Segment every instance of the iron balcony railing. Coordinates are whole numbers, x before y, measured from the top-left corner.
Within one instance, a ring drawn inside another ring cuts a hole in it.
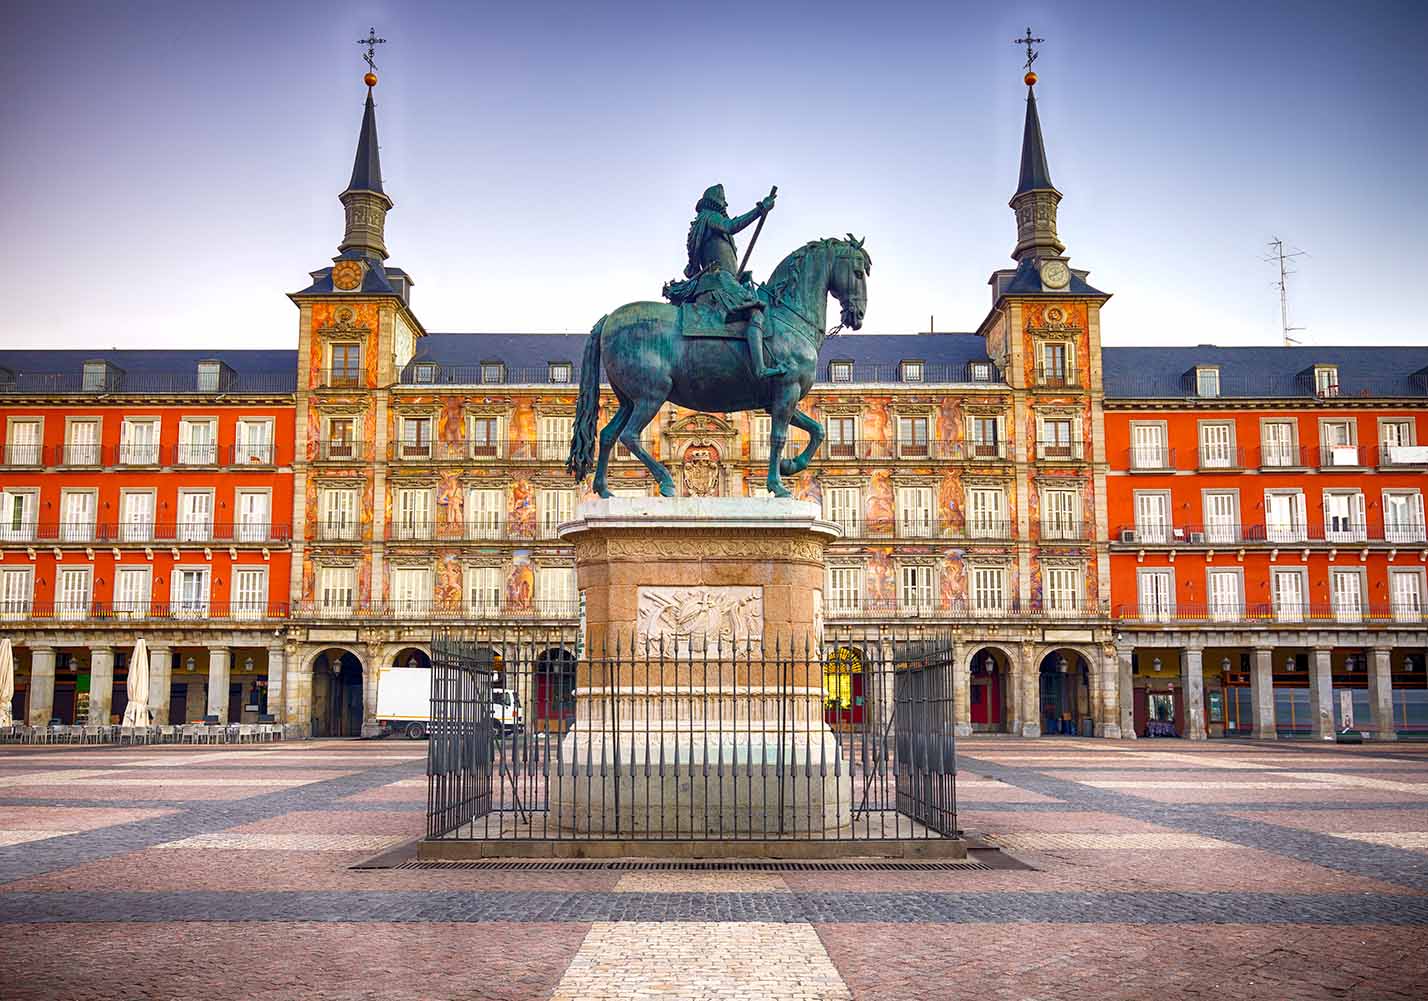
[[[8,524],[0,527],[0,542],[13,543],[106,544],[195,543],[254,544],[285,543],[292,537],[288,523],[250,522],[235,523],[179,520],[172,521],[84,522],[34,522],[20,525]]]
[[[1081,442],[1077,441],[1049,440],[1038,440],[1035,445],[1035,453],[1038,460],[1045,461],[1080,461],[1083,456],[1083,447]]]
[[[319,439],[310,443],[312,461],[325,461],[351,463],[372,461],[372,448],[369,442],[347,439]]]
[[[1197,468],[1202,471],[1238,471],[1246,468],[1246,451],[1242,446],[1201,446],[1196,450]]]
[[[310,600],[296,601],[292,607],[292,617],[300,619],[326,619],[337,618],[359,620],[434,621],[512,619],[576,619],[579,611],[579,600],[536,599],[523,602],[505,600],[471,601],[411,600],[362,601],[355,599],[349,602]]]
[[[1121,525],[1113,534],[1110,541],[1114,545],[1154,546],[1251,545],[1374,543],[1402,544],[1428,541],[1428,529],[1423,524],[1390,522],[1380,531],[1374,526],[1354,521],[1332,520],[1324,524],[1288,523],[1243,525],[1235,523]]]
[[[1329,469],[1344,468],[1358,470],[1373,466],[1377,460],[1377,451],[1374,446],[1356,445],[1325,445],[1318,448],[1318,463],[1319,469]]]
[[[3,450],[3,463],[8,466],[36,466],[41,464],[45,451],[44,446],[39,444],[7,443]]]
[[[1220,373],[1218,392],[1214,398],[1418,398],[1428,397],[1428,377],[1421,373],[1373,372],[1348,376],[1341,372],[1339,381],[1324,387],[1317,387],[1312,370],[1288,375]],[[1106,389],[1107,399],[1206,399],[1197,394],[1194,375],[1151,376],[1134,374],[1108,379]]]
[[[5,465],[34,466],[122,467],[128,466],[163,467],[186,466],[224,466],[233,467],[272,466],[276,464],[276,450],[273,444],[230,445],[203,444],[158,445],[153,443],[106,445],[72,443],[58,446],[24,445],[6,446],[4,453]]]
[[[979,384],[1004,387],[1005,381],[999,369],[989,361],[976,361],[964,363],[940,363],[924,362],[921,366],[921,379],[905,379],[906,370],[901,363],[854,363],[834,358],[820,362],[815,382],[820,385],[893,383],[906,384]]]
[[[400,374],[399,384],[406,386],[439,385],[578,385],[581,367],[573,362],[559,362],[552,365],[526,366],[509,366],[502,364],[441,365],[428,362],[417,361],[409,364]]]
[[[846,538],[956,539],[1008,540],[1015,537],[1016,523],[1002,519],[972,519],[950,520],[931,517],[920,513],[886,519],[825,515],[825,519],[840,526]]]
[[[289,607],[286,602],[260,601],[112,601],[40,601],[0,600],[0,619],[114,621],[146,620],[151,621],[262,621],[288,618]]]
[[[1057,366],[1037,366],[1035,370],[1035,387],[1044,388],[1079,388],[1080,382],[1079,373],[1073,369]]]
[[[239,395],[290,395],[296,390],[296,373],[266,373],[248,374],[223,371],[214,376],[201,376],[195,371],[130,373],[111,368],[104,374],[87,376],[81,372],[49,373],[4,373],[0,380],[0,394],[57,396],[68,395],[196,395],[200,396]]]
[[[1350,624],[1370,623],[1381,624],[1420,624],[1428,621],[1420,603],[1327,603],[1300,603],[1286,604],[1233,602],[1202,604],[1188,604],[1177,602],[1172,605],[1151,606],[1128,604],[1115,606],[1114,619],[1124,622],[1165,625],[1219,623],[1232,625],[1275,624],[1320,624],[1327,623]]]
[[[1259,453],[1259,464],[1261,469],[1303,469],[1311,467],[1314,460],[1313,449],[1292,445],[1271,444],[1267,446],[1261,446]]]
[[[1419,467],[1428,466],[1428,446],[1418,445],[1411,446],[1401,445],[1381,445],[1378,450],[1378,464],[1382,467],[1396,468],[1401,467]]]
[[[1141,445],[1130,448],[1124,454],[1125,468],[1134,471],[1166,471],[1173,470],[1175,465],[1175,450],[1166,446],[1152,445]]]
[[[336,368],[319,370],[317,374],[319,388],[353,389],[366,387],[365,373],[359,368],[347,367]]]

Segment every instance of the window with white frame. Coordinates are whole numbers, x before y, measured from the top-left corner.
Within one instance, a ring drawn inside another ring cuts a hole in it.
[[[154,533],[155,511],[155,493],[151,488],[142,490],[122,490],[120,496],[120,517],[119,532],[121,541],[130,542],[139,542],[151,540]]]
[[[1170,461],[1167,444],[1166,425],[1159,423],[1136,423],[1132,425],[1131,469],[1169,469]]]
[[[1421,448],[1416,445],[1414,420],[1409,419],[1381,419],[1379,423],[1381,454],[1380,462],[1387,464],[1428,464],[1428,448]]]
[[[1316,394],[1322,397],[1339,396],[1339,382],[1337,366],[1321,365],[1314,368],[1314,379]]]
[[[61,496],[59,539],[65,542],[88,542],[94,540],[97,503],[96,491],[91,490],[63,490]]]
[[[1040,423],[1040,439],[1038,443],[1038,456],[1046,460],[1064,460],[1077,458],[1079,449],[1073,439],[1074,423],[1071,418],[1043,418]]]
[[[572,520],[576,501],[576,491],[567,489],[542,489],[537,491],[537,510],[540,538],[551,539],[556,538],[558,525]]]
[[[1170,498],[1166,491],[1134,491],[1135,527],[1135,541],[1145,544],[1158,545],[1168,544],[1171,537]]]
[[[750,457],[752,461],[766,461],[770,458],[771,418],[766,414],[756,414],[751,417],[750,432]]]
[[[480,364],[480,380],[482,384],[499,384],[504,382],[506,377],[505,365],[501,362],[487,361]]]
[[[1215,490],[1203,492],[1202,497],[1205,520],[1204,528],[1207,542],[1214,544],[1234,544],[1240,542],[1239,496],[1237,490]]]
[[[1041,528],[1043,539],[1077,539],[1080,535],[1079,498],[1077,491],[1071,489],[1049,488],[1041,491]]]
[[[119,459],[120,464],[133,465],[158,465],[159,459],[161,424],[157,418],[125,418],[121,424]]]
[[[1390,568],[1389,574],[1391,609],[1393,618],[1400,622],[1422,622],[1424,618],[1424,574],[1418,570]]]
[[[241,542],[264,542],[270,537],[271,519],[271,497],[267,490],[240,490],[235,491],[234,505],[236,514],[235,539]]]
[[[898,421],[898,456],[905,458],[927,458],[930,454],[929,429],[929,418],[923,414],[914,416],[899,416]]]
[[[1321,449],[1321,466],[1352,467],[1361,464],[1356,439],[1356,421],[1349,419],[1320,420]]]
[[[539,451],[541,460],[563,460],[569,452],[574,420],[573,416],[542,416],[539,421]]]
[[[319,489],[319,538],[323,540],[354,540],[357,536],[357,518],[358,492],[355,488],[339,487],[324,487]]]
[[[11,418],[8,423],[7,434],[4,455],[4,463],[8,465],[37,465],[41,462],[42,444],[42,420],[25,418],[26,419]]]
[[[914,564],[900,566],[899,571],[899,609],[903,611],[929,611],[934,607],[935,579],[934,568],[928,565]]]
[[[1002,417],[993,415],[974,415],[969,419],[970,457],[974,459],[992,459],[1004,457]]]
[[[578,597],[577,592],[575,571],[574,567],[556,566],[537,566],[535,572],[535,589],[538,614],[549,616],[566,616],[575,614]]]
[[[36,533],[36,515],[38,500],[38,491],[33,489],[6,488],[0,491],[0,541],[17,542],[33,541]]]
[[[468,607],[472,615],[485,617],[497,615],[501,609],[503,593],[503,582],[501,568],[496,566],[474,566],[468,568],[466,573]]]
[[[853,487],[834,487],[823,490],[824,517],[843,528],[845,535],[854,535],[858,533],[861,523],[861,489]]]
[[[335,387],[354,387],[361,384],[362,370],[361,343],[332,343],[329,348],[331,361],[328,384]]]
[[[82,367],[82,390],[86,392],[94,392],[111,388],[114,380],[114,375],[110,365],[104,361],[85,361]]]
[[[100,461],[100,421],[92,419],[69,420],[66,427],[65,465],[97,465]]]
[[[274,422],[270,419],[259,419],[245,418],[237,421],[235,431],[235,450],[234,463],[238,465],[271,465],[275,462],[274,445]]]
[[[334,417],[327,420],[328,435],[325,445],[325,453],[322,457],[334,459],[347,459],[357,457],[356,424],[354,417]]]
[[[1363,494],[1358,490],[1326,490],[1323,496],[1325,535],[1327,542],[1353,542],[1366,540],[1366,523]]]
[[[1196,368],[1196,394],[1202,398],[1216,398],[1220,396],[1220,370],[1216,367],[1201,366]]]
[[[223,364],[217,361],[205,361],[198,362],[197,369],[197,388],[199,392],[216,392],[221,388],[220,383]]]
[[[863,571],[861,567],[853,566],[831,566],[828,571],[828,585],[826,592],[829,601],[828,610],[833,613],[846,613],[860,611],[863,603]]]
[[[828,417],[825,423],[827,454],[833,458],[855,458],[857,454],[857,422],[854,416],[841,415]]]
[[[495,539],[502,538],[506,516],[506,494],[503,488],[473,488],[467,491],[466,506],[467,537],[473,539]]]
[[[182,542],[199,542],[210,541],[212,537],[214,499],[212,490],[179,490],[178,495],[178,512],[177,539]]]
[[[1003,566],[974,566],[971,571],[971,598],[972,610],[977,613],[995,615],[1004,613],[1008,610],[1007,597],[1007,569]]]
[[[420,540],[433,538],[433,523],[434,489],[427,487],[399,488],[396,493],[396,510],[393,526],[394,538],[400,540]]]
[[[1383,490],[1383,505],[1385,541],[1396,543],[1413,543],[1428,540],[1428,535],[1425,531],[1425,518],[1422,494],[1417,489]]]
[[[128,617],[142,617],[148,614],[152,593],[152,575],[151,568],[144,566],[120,566],[115,568],[114,587],[114,610],[117,615]]]
[[[1168,568],[1137,569],[1138,610],[1139,618],[1143,621],[1161,622],[1168,621],[1174,617],[1174,580],[1173,571]]]
[[[1334,614],[1339,621],[1350,622],[1361,621],[1363,613],[1363,574],[1357,570],[1343,570],[1333,569],[1330,573],[1330,588]]]
[[[933,491],[931,487],[923,486],[898,487],[896,494],[898,537],[907,538],[925,538],[934,535],[933,516]]]
[[[1072,567],[1047,567],[1044,572],[1045,594],[1046,609],[1052,612],[1067,613],[1081,609],[1082,603],[1081,569]]]
[[[1297,423],[1291,420],[1264,421],[1261,426],[1261,465],[1265,467],[1293,467],[1301,464],[1296,439]]]
[[[1266,490],[1264,502],[1266,535],[1269,542],[1303,542],[1307,536],[1305,500],[1301,490]]]
[[[468,435],[472,458],[497,458],[503,454],[504,420],[500,415],[473,415],[468,418]]]
[[[354,608],[356,588],[356,568],[348,566],[329,566],[318,569],[316,595],[319,613],[325,615],[349,615]]]
[[[59,567],[56,572],[56,615],[63,617],[83,617],[89,613],[91,598],[91,573],[90,568]]]
[[[208,616],[210,589],[210,570],[206,567],[175,567],[171,575],[171,613],[176,617],[200,618]]]
[[[833,383],[851,383],[853,379],[853,363],[849,360],[833,360],[828,363],[828,371],[829,381]]]
[[[401,614],[418,616],[427,614],[430,609],[432,594],[432,572],[430,568],[402,567],[394,567],[392,571],[391,591],[396,613]]]
[[[32,610],[33,592],[33,571],[31,567],[12,568],[0,567],[0,616],[11,618],[28,616]]]
[[[1242,579],[1241,574],[1235,570],[1217,570],[1207,570],[1206,592],[1207,590],[1210,617],[1213,621],[1228,622],[1240,621],[1243,612]]]
[[[1007,515],[1006,492],[1002,487],[975,487],[968,490],[967,531],[970,538],[1003,538],[1009,536]]]
[[[1234,424],[1230,422],[1206,422],[1199,425],[1199,466],[1204,469],[1228,469],[1238,467],[1237,452],[1235,447]]]
[[[217,460],[217,420],[213,418],[184,418],[179,423],[178,463],[190,465],[214,465]]]
[[[1274,568],[1271,577],[1271,593],[1276,619],[1283,622],[1296,622],[1303,621],[1307,610],[1307,571],[1300,569],[1288,569]]]
[[[433,454],[432,437],[433,422],[431,416],[403,416],[400,421],[400,459],[431,459]]]
[[[547,371],[549,383],[566,384],[572,382],[573,365],[569,362],[549,362]]]
[[[901,364],[901,381],[911,383],[919,383],[924,381],[924,363],[920,360],[904,360]]]
[[[1039,384],[1045,386],[1075,386],[1075,370],[1074,345],[1068,342],[1046,342],[1040,345],[1040,359]]]
[[[256,619],[264,617],[267,609],[267,570],[262,567],[235,567],[233,571],[233,580],[231,606],[231,613],[235,618]]]

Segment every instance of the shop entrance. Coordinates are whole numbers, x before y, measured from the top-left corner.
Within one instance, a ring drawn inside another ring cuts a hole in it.
[[[970,663],[970,722],[975,732],[1002,732],[1006,729],[1005,706],[1009,668],[1005,655],[991,648],[983,648],[972,655]]]
[[[859,726],[863,723],[865,700],[863,662],[863,653],[854,647],[840,647],[833,650],[825,660],[823,669],[824,703],[824,721],[830,726],[836,728],[850,728]]]
[[[319,737],[361,737],[364,712],[363,670],[360,660],[350,652],[341,650],[329,650],[319,655],[314,663],[313,680],[313,735]]]
[[[1075,735],[1092,736],[1094,731],[1090,712],[1089,669],[1084,659],[1073,650],[1060,650],[1049,653],[1040,663],[1040,716],[1043,734]]]

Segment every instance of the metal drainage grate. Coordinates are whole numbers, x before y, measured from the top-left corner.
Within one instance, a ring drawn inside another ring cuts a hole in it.
[[[491,859],[462,861],[422,860],[404,862],[392,868],[404,870],[571,871],[727,871],[731,872],[850,871],[993,871],[995,867],[981,862],[967,860],[945,861],[809,861],[787,860],[763,861],[660,861],[583,859],[554,861],[527,859]]]

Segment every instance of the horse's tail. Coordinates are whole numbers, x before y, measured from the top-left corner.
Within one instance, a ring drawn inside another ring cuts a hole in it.
[[[594,326],[588,339],[583,358],[578,399],[571,444],[566,469],[581,483],[592,470],[598,431],[599,395],[602,328],[608,316],[602,316]]]

